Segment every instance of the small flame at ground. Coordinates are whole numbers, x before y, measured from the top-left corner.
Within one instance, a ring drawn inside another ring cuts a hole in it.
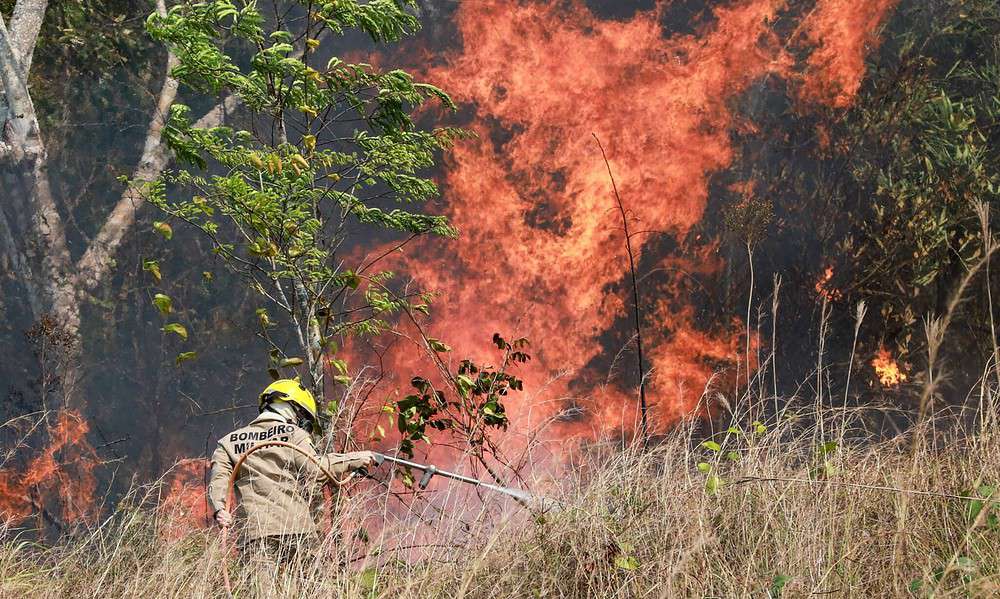
[[[890,388],[895,387],[907,380],[907,376],[900,368],[896,361],[887,349],[882,347],[872,361],[872,365],[881,383],[884,387]]]
[[[171,539],[180,538],[187,532],[208,526],[211,517],[206,499],[205,477],[209,464],[206,459],[181,459],[168,474],[165,482],[166,496],[160,507],[170,525],[165,527],[164,535]]]
[[[50,518],[58,519],[57,524],[68,524],[80,521],[86,521],[96,514],[94,499],[97,483],[93,472],[99,461],[94,449],[86,439],[90,426],[76,411],[66,410],[53,415],[55,422],[49,430],[49,444],[40,454],[32,458],[22,472],[6,468],[0,470],[0,516],[16,524],[44,511]]]

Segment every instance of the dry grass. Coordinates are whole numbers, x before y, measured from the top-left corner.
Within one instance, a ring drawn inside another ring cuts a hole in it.
[[[970,500],[908,492],[919,491],[957,495],[1000,480],[1000,436],[991,430],[969,435],[935,433],[933,442],[913,444],[910,437],[824,446],[829,440],[857,438],[858,426],[843,430],[844,410],[839,408],[827,412],[821,439],[812,415],[786,413],[781,423],[760,433],[743,420],[743,432],[724,432],[713,437],[723,448],[716,453],[694,441],[694,424],[679,426],[648,453],[598,446],[551,491],[565,505],[542,516],[460,495],[436,497],[417,513],[394,515],[384,510],[393,503],[373,493],[350,500],[342,518],[350,524],[364,520],[371,538],[366,542],[348,531],[327,538],[317,558],[305,559],[280,570],[230,560],[237,596],[244,597],[610,597],[850,597],[909,596],[919,586],[915,596],[994,596],[1000,593],[1000,532],[988,506],[976,517],[969,513]],[[167,541],[170,519],[152,510],[127,507],[144,502],[134,497],[103,523],[46,548],[18,541],[8,534],[0,552],[0,592],[5,597],[228,597],[221,578],[222,559],[216,531],[197,531]],[[713,494],[705,484],[714,475],[722,482]]]
[[[999,246],[987,245],[984,259],[972,267],[942,317],[926,319],[927,365],[912,393],[912,410],[920,422],[887,436],[884,423],[902,421],[906,415],[870,406],[850,409],[848,391],[833,392],[824,359],[822,334],[817,369],[815,395],[781,402],[763,388],[778,389],[774,356],[769,356],[743,390],[742,409],[719,397],[716,406],[728,410],[721,432],[706,433],[704,421],[681,422],[647,450],[608,443],[561,451],[566,460],[528,485],[560,504],[541,515],[494,496],[476,496],[466,487],[442,484],[405,504],[373,484],[355,485],[341,504],[334,529],[316,549],[300,551],[300,559],[280,565],[252,552],[225,555],[216,529],[178,533],[177,520],[156,499],[161,488],[136,489],[107,519],[46,546],[24,542],[12,529],[0,530],[0,598],[229,597],[221,573],[229,567],[236,597],[464,598],[541,597],[645,598],[650,597],[1000,597],[1000,509],[988,498],[996,485],[1000,503],[1000,387],[1000,353],[994,352],[975,389],[946,415],[938,406],[945,375],[937,357],[949,323],[969,282]],[[855,338],[866,309],[857,308]],[[771,317],[777,319],[777,278]],[[852,349],[846,389],[856,360]]]

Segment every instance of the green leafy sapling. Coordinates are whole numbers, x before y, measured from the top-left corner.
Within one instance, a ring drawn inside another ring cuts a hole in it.
[[[174,235],[170,222],[182,221],[207,236],[226,266],[238,273],[258,298],[258,335],[269,344],[271,376],[280,376],[280,369],[303,366],[304,380],[318,397],[323,397],[325,372],[333,369],[337,383],[348,383],[346,364],[336,357],[337,338],[360,333],[374,335],[388,329],[387,316],[412,304],[426,309],[426,296],[384,292],[392,274],[376,270],[377,264],[356,258],[361,238],[350,233],[371,228],[396,233],[402,242],[423,235],[453,236],[457,233],[443,216],[425,213],[419,205],[438,195],[438,187],[425,175],[439,154],[464,133],[451,127],[425,130],[416,125],[410,113],[430,100],[453,110],[451,99],[437,87],[416,81],[406,72],[347,62],[324,54],[324,40],[351,30],[362,30],[378,43],[394,42],[420,28],[409,0],[264,2],[231,0],[179,2],[163,16],[151,15],[146,25],[152,36],[166,44],[178,62],[171,74],[190,92],[222,99],[221,106],[234,113],[229,126],[207,128],[191,122],[188,106],[174,103],[162,135],[182,166],[140,186],[149,200],[166,216],[154,226],[167,240]],[[159,266],[151,261],[143,266],[159,279]],[[163,330],[183,335],[179,326],[167,325]],[[295,349],[287,351],[286,333]]]

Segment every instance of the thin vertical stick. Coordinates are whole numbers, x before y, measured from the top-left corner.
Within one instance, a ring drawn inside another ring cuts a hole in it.
[[[843,447],[843,440],[846,428],[847,418],[847,407],[852,374],[860,328],[867,311],[866,302],[861,299],[856,307],[854,335],[852,343],[851,351],[844,394],[842,413],[842,421],[840,425],[840,436],[839,445]]]
[[[746,369],[748,408],[751,407],[752,400],[751,393],[751,374],[750,357],[751,335],[751,328],[750,321],[755,281],[755,274],[753,262],[753,247],[750,241],[746,241],[746,246],[749,268],[750,280],[747,306],[746,313],[746,325],[745,330],[746,334],[745,345],[745,353]]]
[[[844,393],[843,410],[846,417],[848,397],[850,384],[860,328],[867,311],[865,300],[860,300],[856,307],[854,335],[852,345],[846,384]]]
[[[777,321],[779,305],[779,293],[781,285],[781,278],[779,274],[774,274],[773,283],[772,310],[772,329],[771,356],[772,378],[774,398],[775,418],[778,419],[779,410],[778,403],[777,359]]]
[[[638,366],[637,371],[640,402],[641,426],[641,436],[644,448],[648,443],[648,426],[647,405],[645,391],[645,372],[643,358],[643,349],[641,333],[641,320],[634,254],[631,244],[631,237],[626,212],[618,190],[608,158],[601,142],[596,133],[592,133],[602,154],[610,179],[623,224],[626,248],[628,257],[633,297],[634,321],[637,349]]]
[[[990,257],[996,242],[991,233],[989,204],[985,202],[979,202],[975,208],[980,219],[982,238],[986,260],[985,267],[985,283],[987,294],[987,308],[989,312],[990,331],[991,342],[993,350],[994,371],[996,375],[998,384],[998,391],[1000,391],[1000,347],[998,347],[994,314],[991,284],[991,272]]]
[[[817,362],[816,375],[817,379],[816,392],[816,413],[821,415],[818,422],[821,438],[825,438],[825,428],[822,416],[823,398],[823,380],[825,347],[828,328],[828,322],[831,309],[829,305],[828,297],[824,294],[821,309],[819,335],[819,349],[817,357]]]

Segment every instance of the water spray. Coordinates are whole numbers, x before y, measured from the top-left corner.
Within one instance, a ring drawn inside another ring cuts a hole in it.
[[[523,505],[542,505],[548,502],[521,490],[494,484],[446,470],[442,470],[433,465],[423,464],[379,453],[374,453],[376,464],[380,465],[384,462],[389,462],[401,466],[422,471],[423,473],[417,484],[420,489],[425,489],[434,476],[439,476],[492,491],[512,497]]]
[[[555,500],[538,498],[524,491],[494,484],[438,468],[434,466],[411,461],[379,453],[372,452],[377,466],[386,462],[424,472],[417,484],[420,489],[425,489],[435,475],[489,490],[512,497],[525,507],[535,506],[543,511],[559,505]],[[227,492],[227,506],[233,506],[235,497],[235,484],[240,469],[245,461],[252,453],[267,447],[283,447],[291,449],[301,454],[311,462],[336,486],[343,486],[351,479],[353,473],[342,479],[338,479],[334,474],[327,470],[318,458],[295,444],[274,440],[266,440],[251,448],[237,460],[229,477]],[[226,556],[230,552],[228,527],[223,527],[221,536],[222,554],[222,571],[224,584],[230,597],[234,597]]]

